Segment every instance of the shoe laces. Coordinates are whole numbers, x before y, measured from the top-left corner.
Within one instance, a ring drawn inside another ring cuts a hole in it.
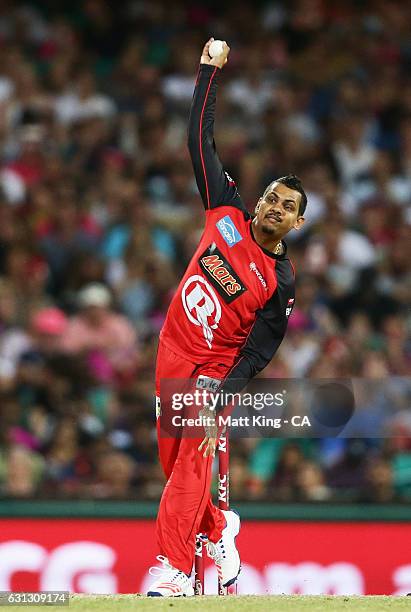
[[[162,555],[159,555],[155,558],[162,563],[162,567],[155,566],[149,567],[149,574],[155,577],[160,578],[158,577],[164,578],[166,574],[171,574],[167,579],[167,581],[172,583],[176,582],[177,583],[183,581],[181,580],[187,577],[183,572],[172,567],[169,562],[167,558]]]
[[[213,559],[216,564],[220,564],[222,560],[226,558],[226,554],[224,544],[222,538],[216,543],[208,542],[206,546],[208,555],[211,559]]]

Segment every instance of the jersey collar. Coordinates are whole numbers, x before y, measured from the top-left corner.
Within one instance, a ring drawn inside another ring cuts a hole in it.
[[[254,236],[252,228],[252,218],[249,224],[249,228],[250,234],[253,240],[262,251],[268,256],[273,259],[277,260],[281,260],[286,258],[287,252],[287,245],[283,239],[281,242],[283,247],[283,251],[281,254],[277,255],[258,244]]]

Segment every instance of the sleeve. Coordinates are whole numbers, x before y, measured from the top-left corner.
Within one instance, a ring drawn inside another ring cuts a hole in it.
[[[206,210],[214,208],[220,205],[231,205],[245,211],[244,205],[238,193],[235,183],[224,169],[218,156],[214,140],[214,123],[218,74],[219,68],[212,66],[201,64],[199,70],[191,107],[188,130],[188,145],[192,161],[196,182]]]
[[[294,303],[294,285],[277,290],[263,308],[256,313],[256,319],[244,345],[241,350],[237,361],[233,366],[219,388],[219,392],[223,392],[222,397],[227,393],[238,393],[246,386],[248,382],[268,365],[280,346],[286,332],[288,322]],[[224,409],[222,402],[216,409],[217,413]]]

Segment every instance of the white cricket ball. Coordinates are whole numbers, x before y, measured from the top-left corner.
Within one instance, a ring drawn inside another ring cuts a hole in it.
[[[209,54],[211,58],[217,57],[218,56],[223,53],[224,48],[223,47],[223,41],[219,40],[213,40],[209,47]]]

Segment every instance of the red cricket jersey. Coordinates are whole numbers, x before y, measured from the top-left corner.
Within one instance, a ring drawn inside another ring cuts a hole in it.
[[[167,318],[160,337],[174,352],[199,363],[216,360],[230,365],[240,352],[255,321],[258,312],[263,310],[269,300],[278,290],[278,272],[290,282],[292,275],[291,267],[287,256],[274,257],[262,249],[254,240],[251,225],[251,217],[241,210],[225,204],[207,211],[205,229],[198,247],[178,287],[168,311]],[[290,291],[278,302],[283,322],[293,302]]]

